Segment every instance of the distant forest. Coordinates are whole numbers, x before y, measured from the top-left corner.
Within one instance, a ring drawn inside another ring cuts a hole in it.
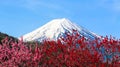
[[[1,41],[2,40],[7,37],[8,37],[9,41],[11,39],[15,41],[19,40],[18,39],[5,33],[0,32],[0,43]]]

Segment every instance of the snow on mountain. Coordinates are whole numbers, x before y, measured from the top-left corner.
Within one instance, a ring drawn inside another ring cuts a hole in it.
[[[53,40],[57,40],[60,36],[60,35],[65,33],[67,31],[72,32],[73,28],[74,30],[78,30],[80,33],[80,34],[88,38],[100,37],[94,33],[91,32],[82,27],[78,26],[77,25],[73,23],[69,20],[65,18],[61,18],[63,19],[55,19],[49,22],[43,26],[27,34],[23,35],[23,41],[39,41],[43,40],[47,38]]]

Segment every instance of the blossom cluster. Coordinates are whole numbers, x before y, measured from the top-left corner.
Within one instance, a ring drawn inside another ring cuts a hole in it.
[[[105,37],[100,39],[96,38],[92,40],[88,39],[87,39],[83,36],[82,36],[75,31],[71,34],[67,33],[65,38],[62,37],[56,41],[48,41],[46,40],[41,43],[37,43],[37,42],[33,44],[35,46],[31,46],[31,44],[27,44],[22,41],[15,42],[6,38],[1,41],[0,48],[0,67],[119,67],[120,65],[120,40],[114,39],[116,38],[109,37],[111,38]]]

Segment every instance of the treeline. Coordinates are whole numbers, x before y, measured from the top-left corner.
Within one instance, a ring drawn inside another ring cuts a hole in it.
[[[12,39],[14,41],[18,41],[18,39],[5,33],[0,32],[0,42],[1,44],[1,40],[5,39],[7,36],[8,40]]]

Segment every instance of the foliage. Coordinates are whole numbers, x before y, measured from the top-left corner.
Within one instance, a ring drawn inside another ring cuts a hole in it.
[[[8,35],[4,33],[0,32],[0,42],[1,44],[1,40],[5,38],[6,37],[8,37],[9,41],[11,39],[14,41],[18,41],[18,39],[14,37]]]
[[[0,47],[0,67],[119,67],[120,65],[120,55],[119,57],[120,49],[120,40],[115,39],[111,37],[110,38],[106,37],[101,39],[90,40],[80,36],[81,35],[76,32],[78,31],[75,31],[71,34],[67,33],[66,36],[67,36],[66,38],[62,38],[62,37],[56,41],[44,41],[41,43],[34,43],[34,50],[32,45],[28,46],[31,43],[27,44],[21,41],[17,42],[10,40],[8,40],[8,38],[3,39],[1,44]]]

